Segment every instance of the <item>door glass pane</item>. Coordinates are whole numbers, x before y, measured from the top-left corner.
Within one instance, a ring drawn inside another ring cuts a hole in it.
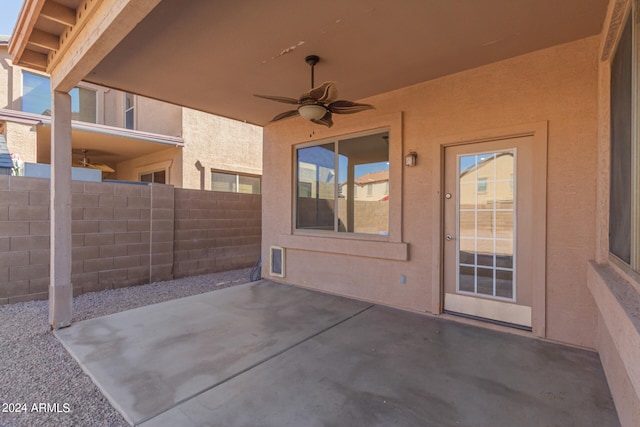
[[[459,269],[459,290],[466,292],[474,292],[475,288],[475,271],[474,267],[460,266]]]
[[[493,296],[494,294],[494,288],[493,290],[494,282],[493,277],[494,271],[493,269],[483,268],[476,268],[477,280],[477,292],[484,295]]]
[[[459,175],[458,186],[459,199],[457,240],[459,257],[458,291],[489,297],[513,300],[515,294],[514,267],[515,215],[514,150],[461,156],[458,160]]]
[[[513,271],[509,270],[496,270],[496,296],[510,299],[513,298]]]

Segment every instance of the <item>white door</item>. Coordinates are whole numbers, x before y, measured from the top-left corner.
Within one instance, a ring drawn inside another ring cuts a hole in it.
[[[444,225],[444,308],[446,312],[499,322],[527,329],[531,328],[532,286],[532,272],[533,158],[533,137],[519,137],[508,139],[447,147],[445,151]]]

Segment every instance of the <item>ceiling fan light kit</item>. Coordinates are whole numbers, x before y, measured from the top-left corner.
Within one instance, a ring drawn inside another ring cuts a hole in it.
[[[311,90],[303,94],[297,99],[279,96],[259,95],[254,96],[261,98],[283,103],[298,105],[297,109],[284,112],[277,115],[270,121],[272,122],[284,119],[289,117],[300,116],[314,123],[330,127],[333,125],[332,114],[350,114],[375,108],[372,105],[343,100],[337,100],[338,94],[335,82],[325,82],[318,87],[314,87],[314,68],[321,58],[315,55],[310,55],[305,58],[305,62],[311,66]]]
[[[313,104],[309,104],[305,105],[301,105],[298,109],[299,115],[309,121],[318,120],[322,119],[325,115],[327,111],[325,107],[321,105]]]

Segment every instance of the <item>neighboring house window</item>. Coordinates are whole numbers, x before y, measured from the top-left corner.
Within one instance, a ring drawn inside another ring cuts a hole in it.
[[[51,116],[51,91],[50,82],[48,78],[27,72],[23,72],[23,86],[22,109],[25,112],[36,114]]]
[[[31,73],[27,72],[23,72],[23,86],[22,109],[25,112],[49,116],[51,116],[51,88],[49,78]],[[97,95],[95,90],[82,87],[76,87],[70,91],[72,112],[72,120],[81,121],[91,123],[97,123]]]
[[[488,180],[486,177],[481,177],[483,178],[478,178],[477,183],[477,192],[480,193],[485,193],[487,192],[487,188]]]
[[[140,174],[140,181],[142,182],[157,183],[166,184],[166,170],[161,170],[145,173]]]
[[[388,132],[312,145],[307,144],[296,149],[296,228],[304,230],[321,230],[329,232],[341,232],[382,235],[388,235],[389,223],[388,185],[389,179],[389,157]]]
[[[259,176],[243,174],[239,174],[231,172],[212,171],[211,180],[211,187],[212,191],[230,192],[250,194],[261,194],[261,179]]]
[[[307,182],[300,182],[298,188],[298,197],[311,197],[312,191],[312,184]],[[340,193],[340,196],[342,196],[342,193]]]
[[[130,93],[125,93],[124,118],[125,129],[135,129],[135,102],[134,95]]]
[[[635,59],[639,47],[633,36],[634,17],[637,13],[637,2],[633,2],[633,9],[626,22],[615,54],[611,66],[611,104],[610,189],[609,212],[609,250],[612,255],[636,271],[640,271],[640,198],[637,186],[640,181],[640,142],[637,136],[640,110],[636,101],[638,93],[634,93],[634,82],[637,78]]]

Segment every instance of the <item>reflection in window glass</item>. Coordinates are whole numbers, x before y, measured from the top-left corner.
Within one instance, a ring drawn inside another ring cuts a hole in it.
[[[387,235],[389,226],[389,155],[388,132],[348,139],[316,146],[297,149],[297,228],[380,235]]]
[[[232,192],[236,192],[236,177],[235,175],[217,172],[212,172],[212,191]]]
[[[140,181],[143,182],[155,183],[166,184],[166,172],[165,170],[162,170],[158,171],[141,174],[140,177]]]
[[[124,106],[125,114],[125,121],[124,119],[126,129],[135,129],[135,112],[134,95],[130,93],[125,93],[125,108]]]
[[[238,192],[248,194],[260,194],[261,190],[260,189],[260,178],[258,177],[239,175],[238,178]]]
[[[297,210],[297,227],[309,229],[334,230],[335,186],[336,173],[335,162],[335,143],[330,143],[297,150],[297,181],[298,185]]]
[[[96,123],[96,104],[97,106],[96,92],[85,88],[80,88],[76,87],[70,91],[72,106],[72,120],[74,120],[92,123]]]
[[[459,185],[458,237],[458,291],[476,294],[496,298],[511,299],[515,298],[514,261],[514,235],[515,225],[514,170],[515,164],[514,151],[509,151],[462,156],[459,157]]]
[[[22,111],[30,113],[51,116],[51,91],[50,82],[48,78],[31,73],[23,72],[23,88]]]
[[[613,59],[611,71],[611,123],[610,166],[609,229],[609,251],[619,259],[633,268],[637,268],[632,259],[632,247],[637,244],[637,238],[633,238],[633,232],[632,228],[634,213],[634,182],[634,156],[635,146],[638,142],[635,138],[634,113],[634,102],[636,97],[634,93],[634,52],[637,48],[634,43],[633,14],[629,14],[617,50]]]
[[[234,173],[229,173],[214,171],[212,171],[211,180],[211,187],[212,191],[231,192],[250,194],[261,194],[261,178],[256,176],[241,175]]]
[[[22,111],[30,113],[51,116],[51,91],[50,82],[48,78],[27,72],[23,72],[23,88]],[[94,123],[97,122],[96,110],[97,100],[97,95],[95,91],[89,89],[76,87],[69,92],[71,98],[72,120]]]

